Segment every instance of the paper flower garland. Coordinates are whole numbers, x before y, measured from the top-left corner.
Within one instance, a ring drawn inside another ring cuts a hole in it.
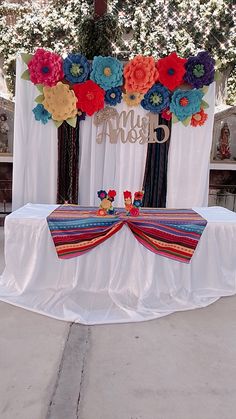
[[[62,121],[66,120],[70,118],[74,118],[77,114],[77,110],[76,105],[77,100],[73,90],[70,90],[69,86],[59,81],[56,86],[50,87],[44,87],[43,90],[44,96],[43,105],[48,112],[52,114],[52,118],[56,121]]]
[[[97,215],[101,216],[114,215],[115,213],[115,211],[112,204],[116,195],[116,191],[114,190],[109,190],[108,193],[104,190],[101,190],[97,192],[97,194],[101,201],[99,210],[97,211]]]
[[[73,85],[73,89],[78,100],[77,105],[77,107],[81,110],[85,112],[90,116],[91,116],[96,112],[104,108],[104,97],[105,93],[104,90],[91,80],[89,80],[81,84],[77,84]]]
[[[126,215],[131,216],[138,216],[140,212],[140,207],[142,206],[142,202],[144,194],[144,192],[142,191],[135,192],[133,204],[132,203],[132,195],[130,191],[125,191],[123,192],[124,198],[125,207],[126,211]]]
[[[57,82],[63,78],[62,58],[57,54],[47,51],[41,48],[38,48],[31,60],[28,63],[28,68],[30,76],[30,80],[35,84],[42,84],[45,86],[54,86]]]
[[[160,113],[161,111],[169,106],[169,93],[167,89],[159,83],[157,83],[145,94],[143,99],[141,102],[142,107],[147,110],[148,110],[153,113]]]
[[[190,57],[185,64],[186,72],[184,79],[192,86],[196,88],[202,88],[203,86],[207,86],[213,82],[214,80],[215,71],[214,66],[215,62],[208,52],[203,51],[198,53],[196,57]]]
[[[109,56],[110,57],[95,56],[92,63],[92,71],[90,77],[93,81],[97,83],[102,89],[107,90],[111,89],[113,87],[121,86],[123,83],[123,68],[122,64],[118,60],[114,58]]]
[[[90,70],[90,65],[88,61],[84,55],[78,54],[70,54],[64,59],[63,64],[63,68],[65,76],[65,79],[74,84],[77,83],[81,83],[87,80]]]
[[[21,77],[25,80],[30,80],[35,84],[40,93],[34,100],[40,106],[36,106],[33,110],[36,119],[45,124],[51,118],[58,128],[64,120],[75,128],[77,120],[84,119],[86,115],[91,116],[95,113],[102,112],[94,120],[98,126],[103,120],[107,121],[117,115],[117,111],[113,108],[124,100],[128,106],[141,106],[147,111],[157,114],[161,113],[162,117],[168,120],[172,119],[174,123],[180,121],[185,125],[190,125],[194,127],[203,125],[208,117],[204,110],[209,106],[202,98],[206,92],[207,86],[214,81],[214,61],[208,52],[203,51],[187,60],[178,56],[175,52],[155,62],[153,57],[138,55],[126,64],[123,71],[122,63],[115,58],[98,56],[93,59],[92,66],[88,61],[86,57],[79,53],[70,53],[64,60],[57,54],[38,48],[34,54],[21,54],[23,60],[27,66]],[[188,87],[182,86],[185,90],[176,89],[183,84],[188,84]],[[111,106],[104,109],[105,104]],[[124,72],[124,87],[123,85],[123,74]],[[54,87],[57,89],[47,90]]]
[[[125,88],[127,92],[131,92],[146,93],[157,80],[158,76],[158,72],[155,66],[155,62],[153,57],[146,57],[138,55],[127,64],[124,68]]]
[[[164,58],[159,59],[157,63],[157,67],[159,74],[159,81],[170,90],[172,90],[176,89],[179,85],[183,83],[183,79],[186,69],[185,71],[185,66],[184,66],[187,60],[179,57],[177,55],[174,51],[173,53],[172,53],[168,56]]]
[[[38,104],[32,111],[34,113],[35,119],[35,120],[40,121],[45,125],[52,117],[50,113],[46,110],[42,104]]]

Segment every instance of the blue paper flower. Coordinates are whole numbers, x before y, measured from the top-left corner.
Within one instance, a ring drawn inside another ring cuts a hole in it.
[[[121,63],[117,59],[110,57],[95,56],[93,60],[92,67],[92,71],[90,77],[96,83],[105,90],[109,90],[113,87],[121,86],[123,83],[123,67]]]
[[[120,87],[114,87],[106,91],[105,96],[105,102],[110,105],[114,106],[121,102],[122,96],[122,91]]]
[[[42,104],[38,104],[32,111],[33,111],[35,118],[35,120],[40,121],[45,125],[52,117],[50,113],[46,110]]]
[[[144,96],[143,100],[141,102],[141,106],[145,109],[153,113],[160,113],[161,111],[169,106],[170,99],[169,98],[169,93],[168,89],[159,83],[157,83],[152,86]]]
[[[170,106],[170,111],[181,121],[183,121],[190,116],[200,111],[201,103],[204,93],[201,91],[196,89],[190,90],[182,90],[178,89],[173,94]]]
[[[81,83],[87,80],[89,75],[90,69],[90,65],[86,57],[80,54],[70,54],[64,59],[63,64],[63,69],[65,77],[65,79],[74,84],[79,83]]]

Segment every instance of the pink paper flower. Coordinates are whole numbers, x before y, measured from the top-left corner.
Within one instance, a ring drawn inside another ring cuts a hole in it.
[[[63,72],[63,61],[61,57],[57,54],[47,51],[41,48],[38,48],[31,60],[29,61],[28,66],[31,81],[35,84],[41,84],[51,87],[55,85],[58,81],[62,80],[64,75]]]

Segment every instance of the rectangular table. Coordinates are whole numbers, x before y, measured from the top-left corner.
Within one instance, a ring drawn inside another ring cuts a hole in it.
[[[113,236],[89,252],[78,257],[66,260],[58,258],[48,227],[46,218],[58,205],[38,205],[28,204],[6,217],[5,226],[5,251],[6,267],[0,279],[0,300],[43,314],[59,319],[87,324],[117,323],[147,320],[160,317],[178,311],[203,307],[215,301],[222,296],[233,295],[236,291],[236,214],[221,207],[193,208],[208,222],[192,258],[189,264],[165,258],[150,251],[140,244],[125,225]]]

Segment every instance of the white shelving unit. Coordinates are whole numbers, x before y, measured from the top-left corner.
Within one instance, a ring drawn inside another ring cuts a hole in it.
[[[236,170],[236,162],[234,163],[210,163],[210,170]]]
[[[0,154],[0,163],[13,163],[13,155],[9,154],[3,155],[5,154]]]

